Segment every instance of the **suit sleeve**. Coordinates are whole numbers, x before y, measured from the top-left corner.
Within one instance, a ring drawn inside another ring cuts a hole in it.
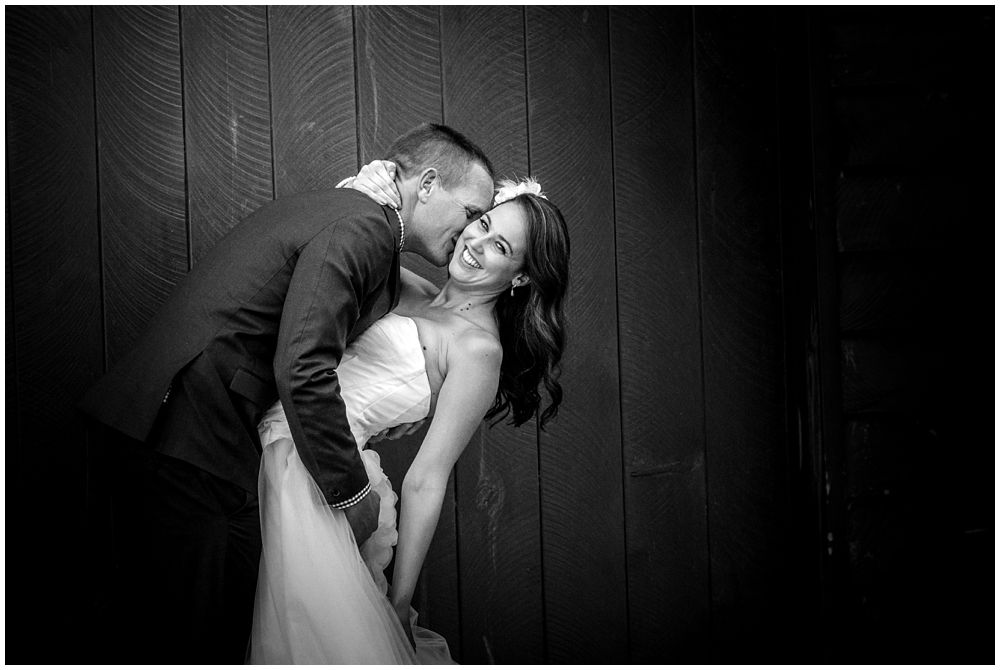
[[[297,451],[328,503],[335,507],[348,507],[362,498],[369,490],[368,478],[348,423],[337,372],[349,334],[356,323],[367,297],[384,286],[394,260],[392,236],[384,220],[375,215],[353,215],[331,224],[301,248],[290,282],[282,313],[274,362],[275,380]]]

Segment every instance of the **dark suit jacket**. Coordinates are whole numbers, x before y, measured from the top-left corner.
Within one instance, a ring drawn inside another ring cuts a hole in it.
[[[180,458],[255,493],[261,448],[256,426],[262,413],[281,398],[299,455],[330,504],[347,503],[369,483],[347,422],[336,371],[347,343],[397,304],[399,297],[399,222],[394,212],[349,189],[334,189],[281,198],[258,209],[226,235],[175,288],[133,350],[121,360],[85,395],[80,407],[97,420],[168,455]]]

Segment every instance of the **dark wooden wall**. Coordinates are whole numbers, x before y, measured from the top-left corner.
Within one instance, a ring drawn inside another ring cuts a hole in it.
[[[857,589],[863,563],[844,564],[846,527],[859,517],[841,492],[850,455],[852,486],[877,469],[823,433],[842,410],[817,388],[841,389],[839,357],[818,370],[834,339],[808,324],[820,314],[839,339],[841,320],[855,318],[844,337],[844,361],[891,361],[883,340],[857,339],[882,309],[827,309],[838,279],[863,287],[887,267],[824,245],[833,211],[854,211],[860,224],[917,206],[890,199],[882,210],[849,209],[847,193],[898,193],[891,176],[838,181],[832,147],[844,146],[824,101],[827,15],[755,8],[457,7],[143,7],[8,8],[7,25],[7,636],[10,659],[19,662],[98,662],[115,635],[101,626],[113,531],[109,524],[105,455],[89,442],[72,403],[126,349],[173,285],[239,219],[272,197],[332,185],[380,153],[395,136],[422,121],[445,121],[481,144],[502,174],[535,174],[566,215],[573,240],[570,339],[563,376],[566,399],[557,422],[544,432],[531,425],[480,430],[458,464],[416,601],[424,623],[446,634],[456,659],[466,663],[767,662],[823,660],[833,646],[824,614],[849,609],[836,587]],[[420,439],[378,445],[390,476],[398,483]],[[865,424],[846,407],[840,435],[880,435],[904,449],[889,423]],[[840,226],[863,245],[879,239],[871,226]],[[408,265],[437,281],[443,272],[411,258]]]
[[[825,363],[822,436],[830,494],[826,504],[828,579],[824,596],[834,614],[829,652],[837,662],[968,662],[989,657],[987,641],[993,640],[994,442],[989,428],[994,396],[984,387],[993,366],[988,351],[995,330],[986,305],[994,267],[994,215],[993,86],[993,61],[995,9],[966,7],[956,10],[921,8],[911,11],[847,8],[818,12],[811,17],[815,135],[815,192],[819,241],[819,323],[814,335]]]

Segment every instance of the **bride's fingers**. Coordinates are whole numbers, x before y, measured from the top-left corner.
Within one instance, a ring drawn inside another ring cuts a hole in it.
[[[371,198],[380,205],[392,204],[392,200],[385,195],[384,190],[384,184],[385,178],[384,169],[379,165],[380,161],[375,161],[362,167],[354,181],[351,185],[351,187],[362,192]],[[382,169],[382,174],[379,174],[379,169]]]
[[[377,178],[376,182],[381,194],[386,198],[387,202],[398,209],[401,205],[401,201],[398,190],[394,181],[396,170],[396,166],[393,162],[381,160],[382,161],[373,161],[372,165]]]
[[[389,205],[398,209],[401,205],[401,199],[394,181],[396,166],[392,161],[375,160],[362,167],[352,185],[355,189],[364,193],[381,205]]]

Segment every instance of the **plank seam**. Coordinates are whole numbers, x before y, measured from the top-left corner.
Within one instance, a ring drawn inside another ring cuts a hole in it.
[[[789,239],[787,228],[791,225],[787,201],[792,197],[787,175],[788,166],[792,160],[788,156],[788,138],[794,134],[790,124],[780,111],[774,117],[775,148],[774,163],[776,190],[775,216],[778,223],[778,280],[781,310],[780,342],[782,370],[781,385],[784,413],[785,509],[790,510],[809,503],[808,499],[796,500],[797,483],[804,478],[804,443],[802,431],[797,428],[800,422],[800,397],[792,388],[791,332],[793,327],[791,314],[798,304],[790,298],[789,282],[788,249],[793,243]],[[778,40],[783,31],[776,13],[771,14],[772,39],[776,46],[776,55],[773,61],[774,101],[775,110],[784,110],[790,86],[782,68],[782,52],[790,49],[788,37]],[[785,541],[792,544],[791,553],[797,554],[801,545],[796,532]],[[807,598],[808,584],[802,583],[799,604]],[[796,570],[786,570],[794,581],[796,577]]]
[[[443,47],[444,36],[443,17],[444,7],[439,5],[438,18],[438,49],[439,65],[440,97],[440,111],[442,124],[447,124],[447,118],[445,114],[445,104],[446,96]]]
[[[698,313],[701,396],[702,413],[701,424],[705,497],[705,525],[707,568],[706,588],[707,592],[708,632],[711,637],[714,625],[711,534],[711,498],[709,486],[709,459],[707,433],[706,380],[705,371],[704,280],[702,262],[702,224],[699,179],[698,88],[697,52],[698,46],[697,11],[693,6],[691,12],[691,66],[692,78],[693,178],[697,252],[696,256],[698,289]]]
[[[548,621],[545,581],[546,572],[545,567],[544,528],[543,481],[542,475],[543,469],[541,454],[541,431],[539,419],[539,413],[536,409],[535,416],[535,434],[536,466],[538,489],[539,576],[540,590],[542,641],[542,657],[545,663],[549,662]],[[522,6],[522,23],[524,74],[525,120],[527,144],[526,151],[528,175],[532,175],[531,142],[531,123],[529,85],[529,61],[528,52],[529,48],[527,6]]]
[[[532,175],[531,162],[531,140],[530,102],[528,80],[528,46],[527,23],[527,8],[522,6],[523,40],[524,82],[526,140],[527,139],[526,153],[528,176]]]
[[[10,273],[10,280],[6,288],[9,293],[10,322],[9,326],[12,337],[6,343],[13,351],[10,389],[13,395],[13,406],[15,411],[14,422],[14,429],[17,447],[21,446],[21,415],[18,392],[20,385],[17,362],[17,315],[14,286],[14,265],[15,257],[13,240],[14,234],[13,215],[14,209],[12,200],[11,179],[11,164],[10,160],[11,146],[9,139],[10,125],[5,125],[5,132],[5,164],[6,174],[5,185],[7,197],[6,206],[6,237],[9,262],[7,269]],[[15,467],[17,472],[23,471],[23,465],[25,461],[24,450],[17,448],[15,455]],[[11,403],[12,399],[8,398],[7,403]],[[6,413],[7,404],[4,409]]]
[[[265,43],[267,66],[268,116],[270,154],[271,198],[273,201],[276,197],[276,171],[274,145],[274,120],[273,105],[274,95],[272,77],[272,65],[270,19],[271,7],[264,7],[265,31]]]
[[[101,368],[102,372],[106,372],[108,368],[108,350],[105,277],[104,266],[105,249],[101,201],[101,180],[98,105],[97,49],[95,11],[93,7],[90,7],[91,31],[92,68],[93,72],[92,83],[94,120],[96,205],[95,210],[98,244],[98,273],[102,355]]]
[[[97,71],[96,38],[94,8],[90,7],[90,14],[92,89],[92,100],[94,132],[95,190],[95,217],[97,241],[97,262],[99,319],[101,335],[101,372],[106,372],[108,367],[107,362],[108,357],[105,297],[104,257],[102,218],[101,213],[100,146],[98,139]],[[83,432],[85,439],[85,500],[87,504],[87,522],[95,517],[93,498],[95,487],[92,469],[99,450],[95,449],[91,431],[85,428]],[[113,521],[109,517],[108,526],[113,547]],[[14,357],[16,378],[16,348]],[[90,525],[85,521],[85,527]]]
[[[184,51],[182,6],[178,5],[177,10],[178,61],[179,67],[181,119],[181,152],[184,158],[183,162],[184,200],[184,218],[187,266],[187,270],[189,273],[193,265],[192,235],[190,217],[190,201],[188,169],[186,117],[186,98],[184,68]]]
[[[358,59],[358,35],[357,24],[358,20],[357,11],[357,7],[352,5],[351,10],[352,46],[352,55],[354,83],[355,121],[356,147],[356,162],[355,169],[359,170],[362,164],[362,139],[361,120],[360,99],[361,95],[359,87]]]
[[[621,462],[622,530],[624,565],[623,565],[625,589],[624,597],[625,613],[626,663],[632,663],[631,614],[629,570],[628,515],[628,502],[626,474],[625,431],[623,412],[621,410],[623,400],[622,367],[622,318],[619,285],[620,280],[618,256],[617,203],[616,163],[614,98],[614,52],[611,10],[607,7],[608,81],[611,158],[611,173],[612,191],[611,206],[612,212],[614,273],[615,281],[616,347],[618,371],[619,417],[619,447]]]

